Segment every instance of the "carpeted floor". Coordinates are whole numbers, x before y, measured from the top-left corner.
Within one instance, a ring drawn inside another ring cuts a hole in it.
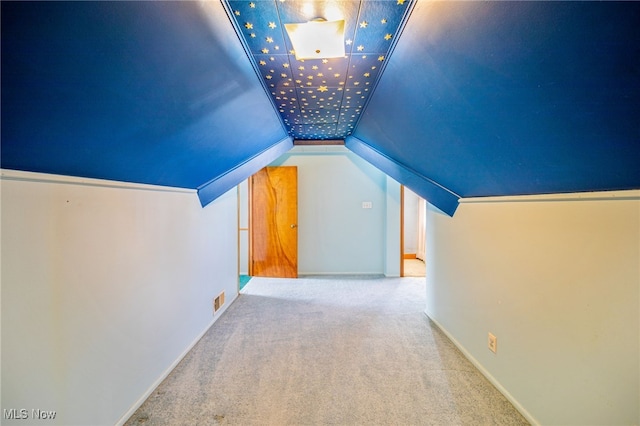
[[[404,271],[404,277],[425,277],[426,269],[425,262],[419,259],[406,259],[403,261]]]
[[[254,277],[238,298],[169,376],[128,421],[127,425],[208,425],[212,424],[261,425],[516,425],[528,423],[513,407],[461,354],[455,347],[424,315],[425,297],[425,278],[342,277],[308,277],[296,279],[273,279]]]

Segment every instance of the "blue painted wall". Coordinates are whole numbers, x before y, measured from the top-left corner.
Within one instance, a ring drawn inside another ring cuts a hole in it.
[[[2,2],[2,168],[190,188],[200,188],[281,141],[287,150],[291,143],[239,42],[221,4],[214,2]],[[281,150],[245,172],[246,176],[233,176],[226,185],[201,200],[204,205],[280,154]]]

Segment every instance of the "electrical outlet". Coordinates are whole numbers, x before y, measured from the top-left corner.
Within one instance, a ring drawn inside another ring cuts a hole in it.
[[[488,347],[492,352],[497,353],[497,337],[491,333],[489,331],[488,336]]]
[[[371,209],[372,207],[372,202],[370,201],[364,201],[366,202],[362,202],[362,208],[365,209]]]

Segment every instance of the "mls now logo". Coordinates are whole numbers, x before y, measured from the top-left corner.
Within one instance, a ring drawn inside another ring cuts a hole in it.
[[[3,412],[4,419],[9,420],[24,420],[29,418],[39,420],[51,420],[55,419],[56,415],[56,411],[49,411],[37,409],[33,409],[30,411],[26,409],[4,409]]]
[[[27,419],[29,418],[29,414],[28,410],[24,409],[3,409],[4,419],[10,420],[11,419]]]

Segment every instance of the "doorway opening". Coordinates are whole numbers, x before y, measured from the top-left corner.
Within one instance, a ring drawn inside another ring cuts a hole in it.
[[[418,195],[401,185],[401,276],[408,277],[423,277],[426,275],[425,254],[425,235],[426,201]]]
[[[249,242],[249,178],[237,185],[238,203],[238,275],[239,277],[238,288],[240,292],[252,278],[249,274],[248,262]]]
[[[263,168],[252,176],[249,181],[249,242],[248,275],[253,276],[287,278],[297,278],[298,274],[297,183],[297,166],[271,166]]]
[[[297,248],[298,244],[297,215],[297,166],[292,166],[264,167],[238,185],[238,290],[241,291],[254,276],[289,278],[296,278],[298,273]]]

